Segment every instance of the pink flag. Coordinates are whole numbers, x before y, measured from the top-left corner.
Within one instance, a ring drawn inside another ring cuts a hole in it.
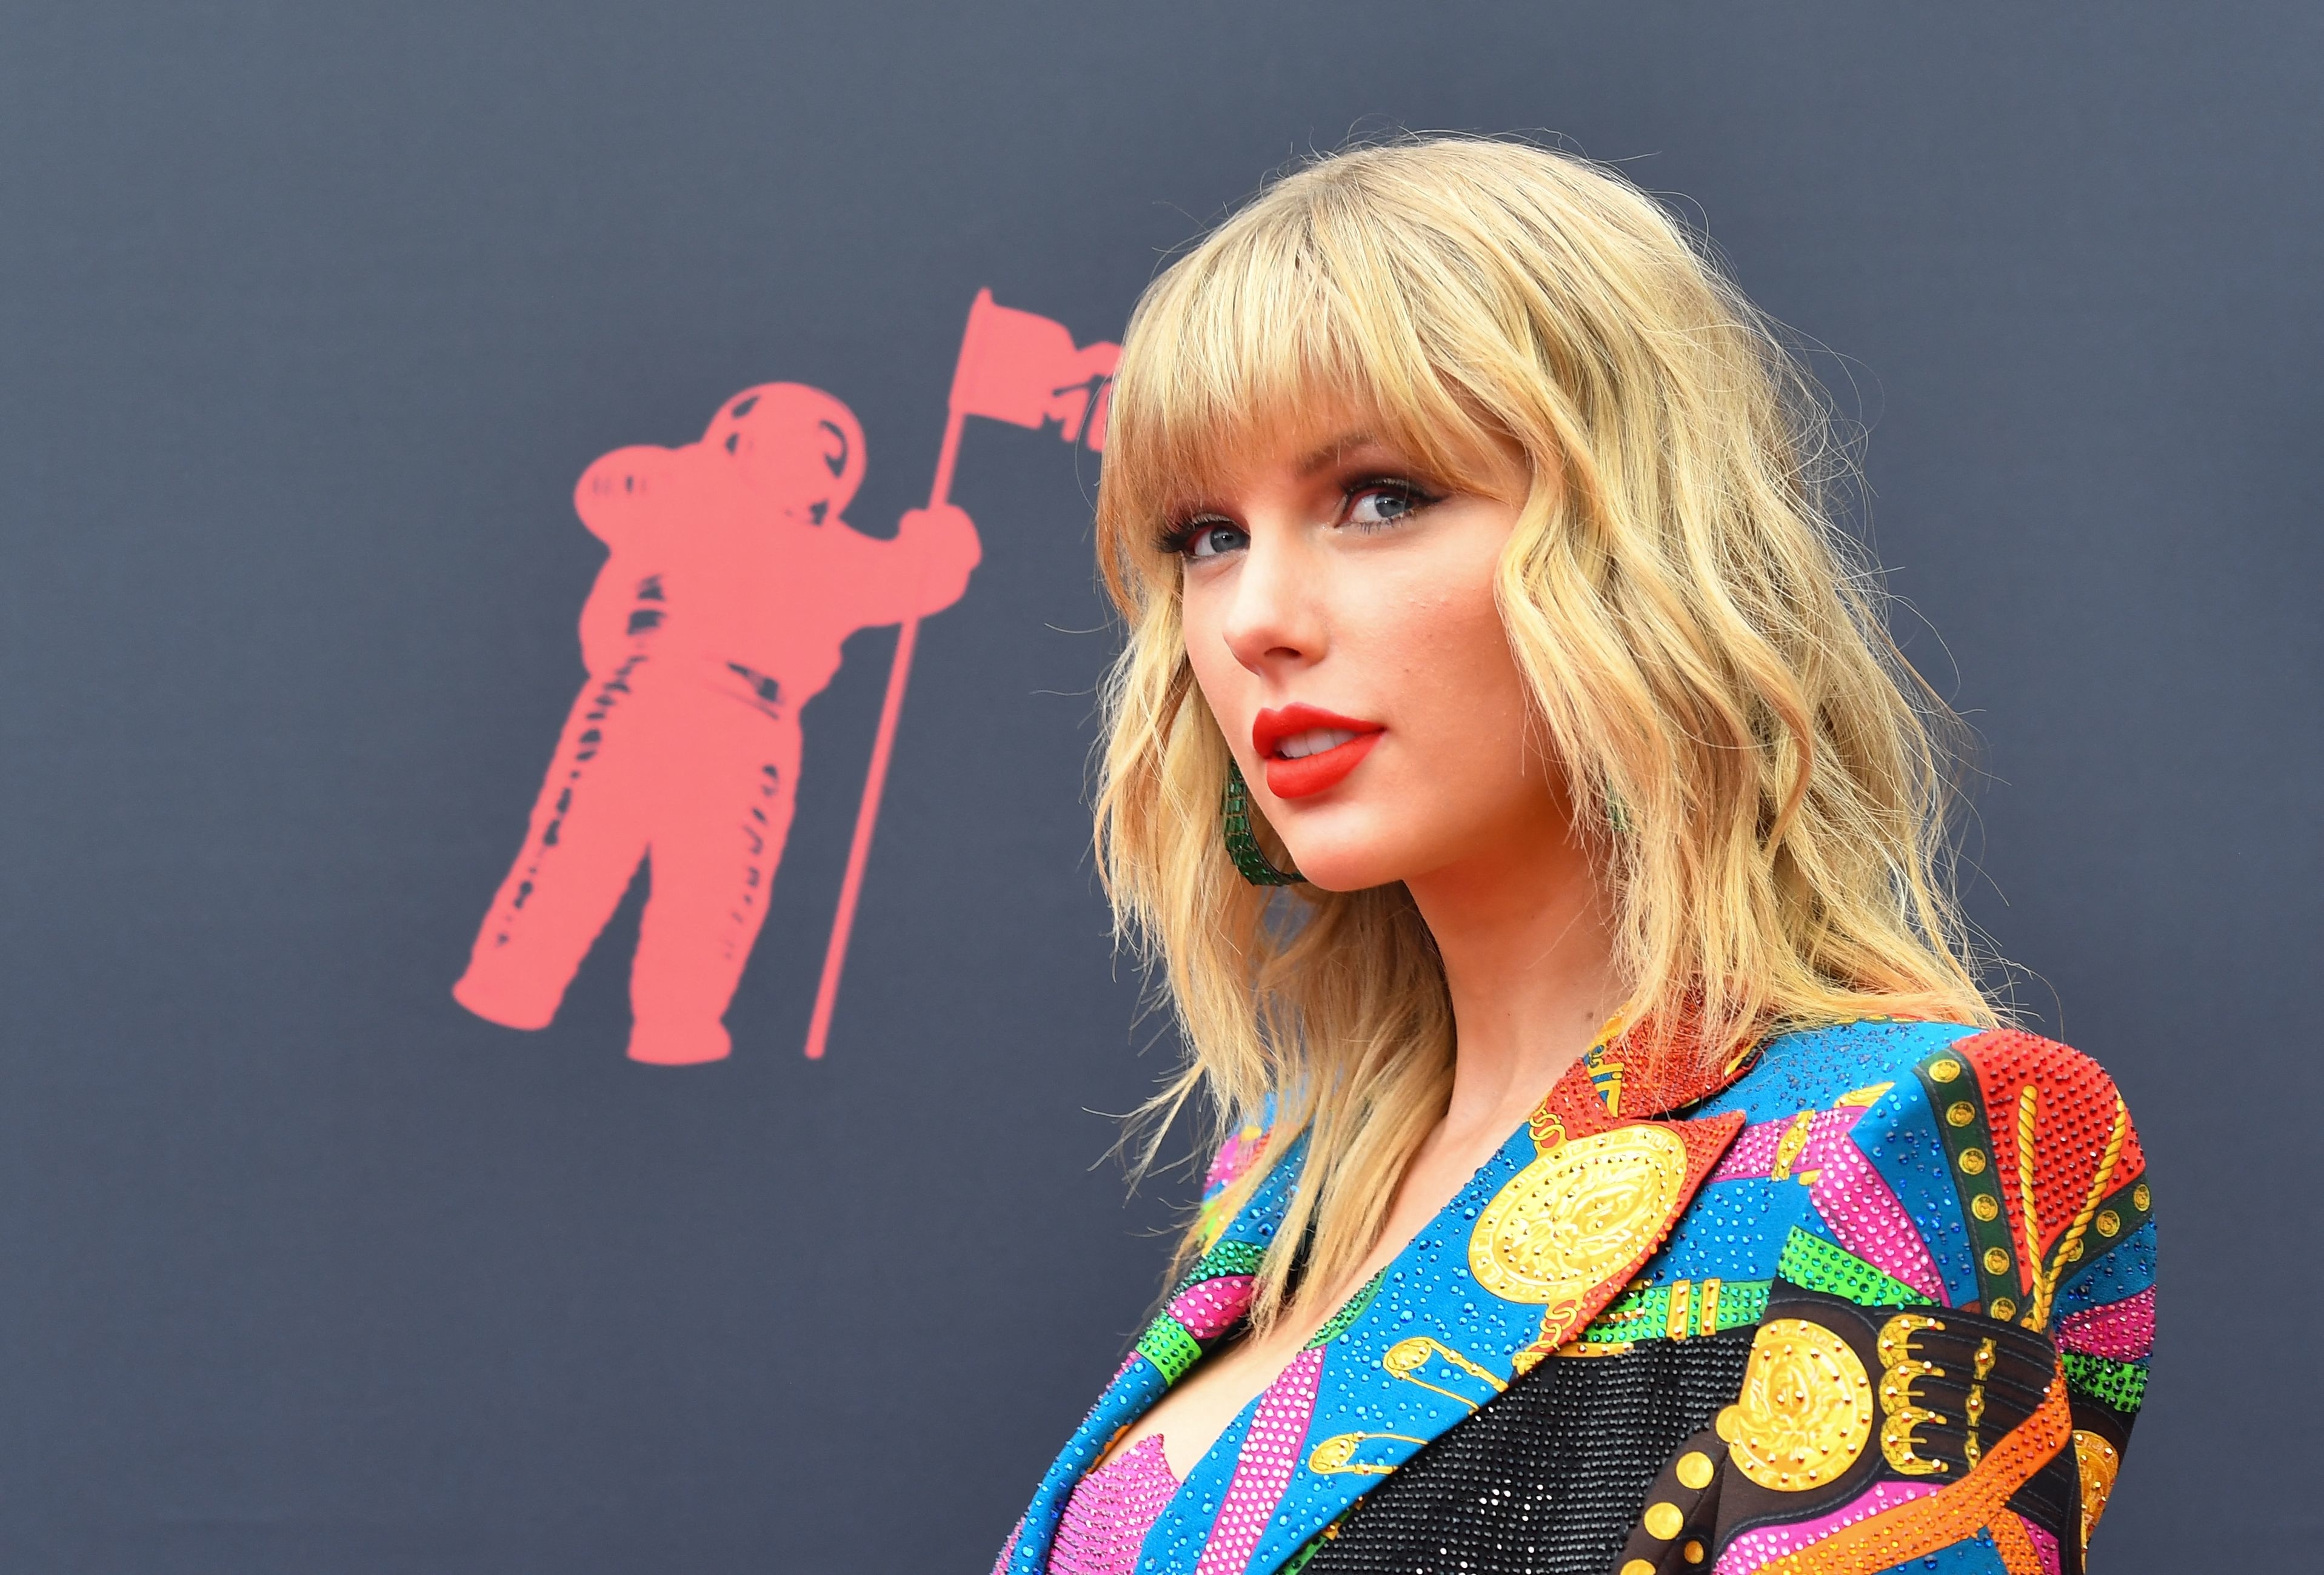
[[[981,416],[1037,429],[1054,420],[1061,425],[1063,438],[1102,453],[1111,378],[1120,355],[1120,345],[1105,341],[1077,349],[1068,328],[1043,316],[995,304],[989,290],[982,290],[973,304],[949,401],[955,414]]]

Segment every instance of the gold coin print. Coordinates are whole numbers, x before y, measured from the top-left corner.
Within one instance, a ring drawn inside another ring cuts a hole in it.
[[[1960,1077],[1963,1070],[1960,1062],[1948,1057],[1934,1062],[1929,1069],[1931,1079],[1941,1083],[1950,1083]]]
[[[1995,1298],[1988,1310],[1989,1315],[1997,1321],[2007,1322],[2013,1317],[2016,1310],[2015,1303],[2007,1296]]]
[[[1964,1174],[1974,1175],[1982,1174],[1987,1165],[1987,1157],[1981,1149],[1970,1147],[1963,1150],[1959,1157],[1959,1165]]]
[[[1736,1411],[1730,1456],[1739,1471],[1757,1485],[1775,1491],[1803,1491],[1834,1480],[1852,1465],[1871,1436],[1875,1391],[1860,1359],[1848,1343],[1832,1331],[1806,1319],[1781,1318],[1763,1322],[1756,1337]]]
[[[2120,1456],[2115,1446],[2095,1432],[2076,1429],[2071,1435],[2081,1493],[2080,1539],[2086,1551],[2091,1533],[2103,1513],[2119,1469]]]
[[[1977,1219],[1986,1221],[1994,1220],[1999,1214],[1999,1205],[1997,1198],[1991,1194],[1978,1193],[1972,1197],[1970,1207]]]
[[[2099,1211],[2093,1222],[2100,1236],[2109,1238],[2116,1236],[2120,1230],[2121,1221],[2117,1213],[2110,1209]]]
[[[2133,1201],[2136,1209],[2143,1212],[2149,1209],[2151,1201],[2148,1185],[2142,1182],[2134,1189]]]
[[[2007,1252],[1999,1247],[1988,1248],[1983,1255],[1984,1266],[1988,1273],[2000,1274],[2006,1271],[2011,1265]]]
[[[1946,1120],[1956,1128],[1969,1126],[1975,1119],[1975,1108],[1968,1101],[1953,1102],[1946,1110]]]
[[[1504,1186],[1487,1207],[1471,1236],[1470,1269],[1484,1288],[1508,1302],[1543,1305],[1580,1298],[1648,1247],[1683,1192],[1688,1162],[1684,1142],[1664,1128],[1640,1124],[1569,1141],[1540,1156]]]

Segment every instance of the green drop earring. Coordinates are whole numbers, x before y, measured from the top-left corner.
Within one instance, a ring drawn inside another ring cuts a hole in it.
[[[1604,794],[1604,806],[1607,821],[1612,833],[1617,835],[1627,835],[1632,829],[1630,817],[1621,797],[1609,788]]]
[[[1248,786],[1237,764],[1231,760],[1222,806],[1224,843],[1230,858],[1244,880],[1254,886],[1271,887],[1305,883],[1305,878],[1295,870],[1286,870],[1274,865],[1258,843],[1250,829]]]

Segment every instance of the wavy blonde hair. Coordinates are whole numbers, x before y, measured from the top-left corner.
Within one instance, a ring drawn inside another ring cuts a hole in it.
[[[1850,474],[1820,391],[1770,326],[1660,206],[1620,177],[1577,158],[1522,143],[1439,137],[1323,156],[1278,179],[1157,276],[1132,312],[1114,385],[1097,511],[1097,555],[1128,640],[1102,692],[1106,731],[1096,811],[1098,853],[1120,934],[1165,980],[1189,1056],[1151,1107],[1150,1140],[1198,1092],[1222,1132],[1271,1105],[1270,1159],[1304,1135],[1309,1154],[1254,1302],[1262,1326],[1299,1293],[1338,1287],[1373,1245],[1402,1169],[1447,1106],[1454,1023],[1432,936],[1401,885],[1337,894],[1303,886],[1280,902],[1241,880],[1221,843],[1220,800],[1231,756],[1191,672],[1181,628],[1180,562],[1157,545],[1174,518],[1259,443],[1351,410],[1443,479],[1495,492],[1517,456],[1518,513],[1495,585],[1511,649],[1535,701],[1540,745],[1563,773],[1612,900],[1631,1054],[1726,1056],[1775,1027],[1886,1014],[1993,1023],[1950,892],[1946,829],[1955,720],[1888,636],[1871,572],[1833,516],[1833,483]],[[1258,1182],[1259,1165],[1222,1202],[1233,1209]]]

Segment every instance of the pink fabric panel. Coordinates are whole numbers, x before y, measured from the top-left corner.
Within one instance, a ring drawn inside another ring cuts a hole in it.
[[[2062,1349],[2116,1360],[2135,1360],[2145,1358],[2152,1350],[2155,1329],[2154,1288],[2151,1286],[2135,1295],[2112,1303],[2079,1312],[2061,1322],[2056,1340]]]
[[[1267,1134],[1264,1128],[1246,1126],[1219,1148],[1206,1174],[1203,1190],[1204,1197],[1210,1197],[1230,1186],[1244,1174],[1258,1158],[1264,1147]]]
[[[1169,1303],[1167,1312],[1198,1340],[1209,1340],[1222,1333],[1245,1313],[1251,1299],[1253,1278],[1249,1276],[1226,1276],[1203,1281],[1187,1288]]]
[[[1795,1116],[1749,1125],[1739,1133],[1709,1179],[1712,1182],[1739,1179],[1769,1180],[1778,1148]],[[1815,1166],[1817,1150],[1846,1132],[1865,1114],[1863,1108],[1852,1107],[1815,1111],[1812,1116],[1809,1139],[1790,1167],[1792,1176]]]
[[[1062,1514],[1047,1565],[1050,1575],[1132,1575],[1143,1541],[1179,1486],[1168,1465],[1161,1435],[1150,1433],[1084,1477],[1074,1488]]]
[[[1320,1348],[1302,1351],[1262,1395],[1241,1447],[1240,1458],[1194,1575],[1242,1575],[1300,1460],[1315,1400],[1324,1353]]]
[[[1811,1190],[1812,1203],[1842,1248],[1941,1304],[1948,1302],[1941,1275],[1919,1231],[1883,1176],[1855,1143],[1849,1131],[1858,1113],[1852,1111],[1827,1135],[1821,1116],[1794,1169],[1819,1172]]]
[[[2018,1519],[2033,1544],[2045,1575],[2061,1575],[2061,1561],[2059,1543],[2047,1530],[2020,1515]]]
[[[1773,1165],[1775,1154],[1782,1135],[1791,1123],[1790,1117],[1778,1120],[1748,1125],[1734,1139],[1721,1161],[1706,1181],[1706,1185],[1738,1179],[1766,1179]]]
[[[1776,1558],[1802,1550],[1848,1526],[1939,1491],[1932,1484],[1881,1482],[1840,1508],[1824,1515],[1784,1525],[1766,1527],[1745,1533],[1728,1547],[1716,1566],[1715,1575],[1747,1575]]]

